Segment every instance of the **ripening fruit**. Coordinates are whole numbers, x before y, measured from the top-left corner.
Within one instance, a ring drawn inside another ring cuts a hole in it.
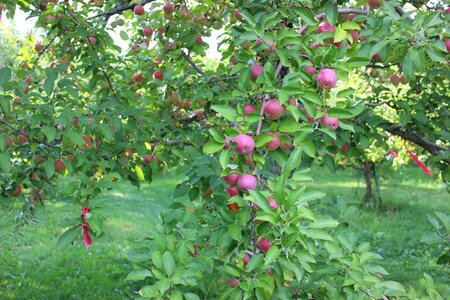
[[[56,159],[55,161],[54,168],[55,166],[55,171],[61,174],[65,173],[66,167],[62,159]]]
[[[336,85],[338,78],[336,73],[333,69],[325,68],[320,71],[317,76],[317,80],[318,86],[322,89],[329,91],[330,90]]]
[[[277,118],[281,117],[284,112],[285,108],[279,103],[278,99],[271,99],[265,103],[263,110],[264,115],[267,119],[274,120],[279,119]]]
[[[367,3],[371,8],[379,8],[382,4],[382,0],[368,0]]]
[[[237,8],[234,12],[235,17],[238,19],[242,18],[241,17],[241,16],[240,12]]]
[[[210,197],[212,195],[213,191],[214,190],[210,187],[208,187],[203,193],[204,196],[206,197]]]
[[[391,76],[390,79],[391,83],[395,85],[396,87],[399,84],[401,79],[400,78],[398,75],[395,74]]]
[[[163,80],[164,76],[164,73],[161,71],[155,71],[153,75],[155,79],[162,80]]]
[[[352,43],[354,44],[358,42],[359,38],[359,32],[355,30],[349,32],[353,39],[353,42]]]
[[[146,155],[145,155],[144,159],[144,163],[146,164],[150,164],[153,160],[154,157],[152,156],[154,155],[148,154]]]
[[[34,45],[36,46],[34,48],[36,52],[41,52],[43,48],[43,46],[39,43]]]
[[[335,30],[334,26],[329,23],[325,21],[321,23],[320,23],[317,28],[317,33],[330,32],[335,32]]]
[[[143,31],[144,33],[144,35],[148,36],[152,36],[153,34],[153,29],[150,27],[145,27]]]
[[[226,188],[226,192],[227,192],[229,197],[232,198],[230,197],[238,196],[239,194],[239,189],[235,186],[229,186]]]
[[[233,142],[237,143],[236,150],[237,154],[247,154],[252,153],[255,146],[254,140],[251,136],[244,134],[240,134],[232,140]]]
[[[88,148],[90,147],[92,142],[90,138],[87,136],[86,135],[82,136],[82,137],[85,142],[85,147]]]
[[[347,21],[351,21],[355,18],[356,14],[352,13],[349,14],[347,19],[349,20]]]
[[[263,66],[260,64],[255,64],[253,65],[252,65],[251,69],[252,75],[251,73],[251,78],[253,81],[257,81],[256,80],[260,74],[262,74],[264,70]]]
[[[25,78],[25,82],[29,85],[31,85],[33,83],[33,79],[32,78],[28,76],[28,77]]]
[[[330,127],[331,129],[335,131],[339,126],[340,120],[336,118],[328,117],[328,115],[326,114],[324,114],[321,119],[320,121],[322,125]]]
[[[247,253],[243,259],[243,263],[245,267],[248,263],[250,259],[250,257]]]
[[[134,8],[134,13],[137,15],[143,15],[145,12],[144,6],[139,4],[140,5],[136,5]]]
[[[245,104],[243,110],[243,115],[246,116],[251,113],[256,112],[256,111],[255,107],[251,104]]]
[[[139,74],[135,74],[133,77],[134,82],[137,82],[142,83],[143,79],[143,77],[141,73],[137,73]]]
[[[299,106],[298,105],[298,103],[296,99],[294,98],[290,98],[289,100],[289,104],[295,107]]]
[[[92,36],[90,36],[89,35],[88,40],[90,44],[95,44],[96,42],[96,38]]]
[[[270,241],[264,238],[261,238],[258,243],[258,247],[261,251],[266,252],[270,249],[271,243]]]
[[[292,145],[292,139],[288,134],[284,133],[280,138],[280,146],[279,146],[283,151],[287,152]]]
[[[275,139],[271,141],[266,143],[266,147],[270,150],[276,150],[280,145],[280,137],[276,134],[272,132],[268,132],[268,134],[272,135],[274,138]]]
[[[279,208],[279,205],[277,204],[275,199],[271,197],[268,197],[267,199],[269,204],[271,208],[275,208],[275,209]]]
[[[237,173],[231,173],[223,177],[224,181],[230,185],[235,185],[239,177],[239,174]]]
[[[172,13],[174,9],[173,5],[170,3],[168,2],[164,4],[163,8],[164,12],[168,14],[172,14]]]
[[[448,53],[449,51],[450,53],[450,41],[448,38],[446,41],[445,39],[445,45]]]
[[[6,148],[10,148],[11,147],[13,143],[13,139],[9,136],[7,136],[6,139]]]
[[[235,288],[239,285],[240,281],[239,279],[233,279],[227,278],[227,282],[226,280],[227,285],[233,286]]]
[[[319,47],[323,45],[322,44],[318,42],[314,42],[310,45],[311,49],[313,49],[314,50]]]
[[[238,179],[237,184],[237,188],[241,190],[255,190],[257,186],[257,182],[256,177],[250,174],[242,174]]]
[[[196,44],[200,44],[204,41],[202,41],[202,37],[200,36],[196,36],[195,41]]]
[[[20,134],[18,137],[18,141],[21,145],[22,144],[26,143],[28,139],[27,136]]]
[[[307,66],[306,65],[305,70],[310,76],[314,76],[316,72],[316,69],[312,66]]]
[[[23,188],[22,184],[18,184],[16,187],[16,188],[12,193],[11,195],[15,197],[17,197],[21,194],[22,190],[22,186]]]
[[[346,154],[348,150],[349,146],[350,145],[346,143],[346,144],[343,145],[340,150],[343,154]]]

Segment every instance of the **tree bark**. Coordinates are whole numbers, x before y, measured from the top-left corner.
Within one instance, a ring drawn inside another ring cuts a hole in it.
[[[372,171],[371,164],[370,162],[366,160],[363,164],[363,173],[366,183],[366,190],[365,199],[366,207],[368,208],[370,207],[372,203],[373,193],[372,183],[371,176]]]

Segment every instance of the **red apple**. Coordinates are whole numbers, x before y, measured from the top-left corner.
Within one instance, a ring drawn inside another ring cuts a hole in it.
[[[244,134],[240,134],[232,140],[233,142],[237,143],[236,150],[237,154],[248,154],[253,152],[255,145],[253,138],[251,136]]]
[[[243,109],[244,111],[243,110],[243,115],[246,116],[251,113],[256,112],[256,111],[255,107],[251,104],[245,104]]]
[[[328,115],[326,114],[324,114],[321,119],[320,121],[322,125],[327,126],[333,130],[335,131],[339,126],[340,120],[336,118],[328,117]]]
[[[269,204],[271,208],[275,208],[275,209],[279,208],[279,206],[274,198],[270,197],[267,198]]]
[[[200,36],[196,36],[195,41],[196,44],[202,44],[203,40],[202,42],[202,37]]]
[[[312,66],[307,66],[306,65],[305,70],[310,76],[314,76],[316,72],[316,69]]]
[[[258,243],[258,247],[261,251],[266,252],[270,249],[271,245],[271,242],[268,240],[264,238],[261,238]]]
[[[256,177],[250,174],[244,174],[240,176],[239,177],[237,183],[237,188],[241,190],[255,190],[257,186],[257,182]]]
[[[174,9],[173,5],[170,3],[168,2],[164,4],[163,8],[164,12],[168,14],[172,14],[172,13]]]
[[[229,173],[229,174],[223,177],[223,178],[225,181],[226,182],[230,185],[235,185],[239,177],[239,174],[237,173]]]
[[[236,196],[240,195],[239,194],[239,189],[235,186],[228,186],[226,190],[227,193],[230,198]]]
[[[379,8],[382,4],[382,0],[368,0],[368,2],[367,2],[370,7],[373,8]]]
[[[41,52],[43,48],[43,46],[39,43],[37,44],[35,44],[34,48],[36,52]]]
[[[22,184],[18,184],[16,187],[16,188],[12,193],[11,195],[14,197],[18,197],[21,194],[22,190],[22,186],[23,188]]]
[[[278,99],[274,98],[266,102],[263,109],[264,116],[268,119],[273,120],[275,120],[279,118],[283,115],[285,108],[279,103]]]
[[[317,33],[330,32],[334,32],[335,30],[334,26],[329,23],[325,21],[321,23],[320,23],[317,28]]]
[[[164,73],[162,71],[158,70],[159,71],[154,72],[154,75],[153,73],[154,78],[159,80],[163,80],[164,76]]]
[[[146,156],[145,154],[144,160],[145,164],[150,164],[153,160],[154,159],[153,155],[149,154],[147,154]]]
[[[153,29],[150,27],[145,27],[143,31],[144,33],[144,35],[148,36],[152,36],[153,34]]]
[[[325,68],[320,71],[317,76],[317,80],[318,86],[322,89],[329,91],[330,90],[336,85],[338,78],[336,73],[333,69]]]
[[[65,172],[66,168],[64,161],[61,159],[56,159],[55,161],[54,168],[55,166],[55,171],[61,174],[63,174]]]
[[[279,146],[283,151],[287,152],[292,145],[292,139],[288,134],[284,133],[280,138],[280,146]]]
[[[274,138],[275,139],[271,141],[266,143],[266,147],[270,150],[275,150],[279,147],[280,143],[280,137],[276,134],[272,132],[268,132],[268,134],[272,135]]]
[[[145,12],[144,6],[139,4],[135,6],[134,9],[134,13],[139,16],[139,15],[143,15]]]
[[[204,196],[206,197],[210,197],[212,195],[213,191],[214,190],[210,187],[208,187],[203,193]]]
[[[252,74],[251,75],[252,80],[256,80],[260,74],[262,74],[264,70],[263,66],[260,64],[254,64],[253,66],[252,64],[251,70]]]
[[[96,38],[92,36],[90,36],[89,35],[88,40],[90,44],[95,44],[96,42]]]

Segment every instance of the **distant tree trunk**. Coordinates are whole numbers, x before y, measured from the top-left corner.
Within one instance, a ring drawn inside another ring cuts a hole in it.
[[[363,166],[363,173],[366,183],[366,191],[365,200],[366,206],[367,208],[371,206],[372,202],[373,192],[371,176],[372,172],[371,163],[368,161],[364,161]]]
[[[378,181],[376,176],[374,163],[373,163],[369,161],[364,161],[363,164],[363,174],[366,182],[366,186],[365,203],[367,208],[372,207],[376,207],[380,205],[381,204],[381,200],[378,194],[379,193],[378,188]],[[376,194],[373,193],[374,189],[372,183],[372,177],[374,178],[377,190]]]

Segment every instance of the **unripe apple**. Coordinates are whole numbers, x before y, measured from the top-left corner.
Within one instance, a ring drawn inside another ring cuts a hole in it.
[[[223,178],[225,181],[226,182],[230,185],[235,185],[239,177],[239,174],[237,173],[229,173],[229,174],[223,177]]]
[[[251,73],[252,71],[251,78],[252,80],[256,81],[256,80],[260,74],[262,74],[264,70],[263,66],[260,64],[253,64],[251,68]]]
[[[257,186],[257,182],[256,177],[250,174],[244,174],[240,176],[239,177],[237,183],[237,188],[241,190],[255,190]]]
[[[276,134],[272,132],[268,132],[268,134],[272,135],[274,138],[275,139],[271,141],[266,143],[266,147],[270,150],[275,150],[279,147],[280,143],[280,137]]]
[[[243,110],[243,115],[246,116],[251,113],[256,112],[256,111],[255,107],[251,104],[245,104]]]
[[[287,152],[292,145],[292,139],[288,134],[284,133],[280,138],[280,146],[279,146],[283,151]]]
[[[139,74],[135,74],[133,77],[134,82],[137,82],[142,83],[143,79],[143,77],[141,73],[137,73]]]
[[[153,155],[149,154],[147,154],[146,156],[145,154],[144,160],[145,164],[150,164],[153,160]]]
[[[316,69],[312,66],[307,66],[306,65],[305,70],[310,76],[314,76],[316,72]]]
[[[329,23],[325,21],[321,23],[320,23],[317,28],[317,33],[330,32],[335,32],[335,30],[334,26]]]
[[[370,7],[373,8],[379,8],[382,4],[382,0],[368,0],[367,2]]]
[[[329,91],[330,90],[336,85],[338,78],[336,73],[333,69],[325,68],[320,71],[317,76],[317,80],[318,86],[322,89]]]
[[[250,260],[250,257],[247,253],[243,259],[243,263],[245,267],[246,266]]]
[[[158,70],[159,71],[154,72],[154,75],[153,73],[154,78],[159,80],[163,80],[164,76],[164,73],[162,71]]]
[[[28,76],[28,77],[25,78],[25,82],[29,85],[31,85],[33,83],[33,79],[32,78]]]
[[[90,36],[89,35],[88,40],[90,44],[95,44],[96,42],[96,38],[92,36]]]
[[[145,27],[143,31],[144,33],[144,35],[148,36],[152,36],[153,34],[153,29],[150,27]]]
[[[134,9],[134,13],[139,16],[139,15],[143,15],[145,12],[144,6],[139,4],[135,6]]]
[[[399,76],[395,74],[391,76],[390,79],[391,83],[396,86],[400,83],[401,80]]]
[[[203,40],[202,42],[202,37],[200,36],[196,36],[195,41],[196,44],[202,44]]]
[[[343,145],[340,150],[341,150],[342,153],[345,154],[347,153],[349,147],[349,143],[348,145],[347,143]]]
[[[54,168],[55,166],[55,171],[61,174],[63,174],[65,172],[66,168],[65,164],[62,159],[56,159],[55,161]]]
[[[6,148],[10,148],[11,147],[13,143],[13,139],[9,136],[7,136],[6,139]]]
[[[335,131],[339,126],[340,120],[336,118],[330,117],[329,118],[327,114],[324,114],[321,119],[320,121],[322,125],[330,127],[331,129]]]
[[[261,238],[258,243],[258,247],[261,251],[266,252],[270,249],[271,245],[271,242],[268,240],[264,238]]]
[[[236,196],[240,195],[239,194],[239,189],[235,186],[228,186],[226,189],[226,191],[228,195],[230,198]]]
[[[279,206],[274,198],[270,197],[267,198],[269,204],[271,208],[275,208],[275,209],[279,208]]]
[[[166,14],[172,14],[172,13],[174,9],[173,5],[170,3],[168,2],[164,4],[163,9]]]
[[[22,184],[18,184],[16,187],[16,188],[12,193],[11,195],[15,197],[17,197],[21,194],[22,190]]]
[[[353,42],[352,43],[354,44],[358,42],[359,38],[359,32],[355,30],[353,30],[349,32],[353,39]]]
[[[445,40],[445,45],[448,53],[449,51],[450,53],[450,40],[448,39]]]
[[[88,148],[90,147],[92,142],[90,138],[87,136],[86,135],[82,136],[82,137],[85,142],[85,147]]]
[[[289,98],[289,104],[296,107],[298,106],[298,102],[297,99],[293,98]],[[285,108],[284,106],[283,108]]]
[[[236,150],[237,154],[247,154],[252,153],[255,146],[254,140],[251,136],[244,134],[240,134],[232,140],[233,142],[237,143]]]
[[[214,190],[210,187],[208,187],[203,193],[204,196],[206,197],[210,197],[212,195],[213,191]]]
[[[314,42],[310,45],[311,49],[313,49],[314,50],[319,47],[323,45],[322,44],[318,42]]]
[[[27,136],[20,134],[18,137],[18,141],[21,145],[22,144],[26,143],[28,139]]]
[[[41,52],[43,48],[43,46],[39,43],[37,44],[35,44],[34,48],[36,52]]]
[[[275,120],[279,118],[283,115],[285,108],[279,103],[278,99],[274,98],[266,102],[263,109],[264,116],[268,119],[273,120]]]

